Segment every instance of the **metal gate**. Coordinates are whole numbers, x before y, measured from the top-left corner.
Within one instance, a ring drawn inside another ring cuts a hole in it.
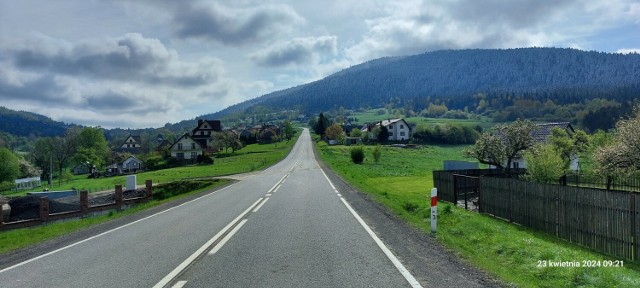
[[[467,176],[466,175],[454,174],[453,177],[454,197],[454,201],[456,205],[464,207],[467,210],[478,211],[480,207],[479,208],[480,186],[479,177]]]

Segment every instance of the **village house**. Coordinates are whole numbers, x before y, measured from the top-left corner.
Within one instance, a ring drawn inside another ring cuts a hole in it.
[[[201,141],[196,140],[188,133],[186,133],[181,137],[173,144],[169,148],[172,157],[176,158],[180,162],[192,163],[196,163],[198,155],[204,155],[207,148],[202,145]]]
[[[135,157],[134,156],[130,156],[121,162],[112,164],[106,167],[105,176],[119,175],[129,173],[135,173],[143,169],[143,162]]]
[[[361,132],[372,132],[377,127],[386,127],[389,133],[388,140],[391,141],[405,141],[411,139],[411,128],[409,124],[403,119],[386,119],[378,122],[374,124],[368,124],[361,128]],[[370,135],[371,140],[375,138],[375,135]]]
[[[190,135],[192,139],[200,144],[205,149],[211,150],[211,135],[215,132],[221,132],[222,128],[220,120],[207,120],[199,119],[198,122],[197,127],[193,129]]]

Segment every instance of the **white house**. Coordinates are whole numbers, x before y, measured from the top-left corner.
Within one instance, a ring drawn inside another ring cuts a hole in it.
[[[190,134],[186,133],[173,144],[169,148],[171,156],[181,161],[194,162],[195,164],[198,155],[202,155],[206,149],[206,147],[203,147],[201,143],[192,137]]]
[[[411,128],[409,124],[403,119],[388,119],[377,122],[379,123],[365,125],[361,130],[363,132],[370,132],[377,127],[381,126],[386,127],[389,133],[388,141],[400,141],[409,140],[411,137]],[[372,138],[375,136],[371,136]]]

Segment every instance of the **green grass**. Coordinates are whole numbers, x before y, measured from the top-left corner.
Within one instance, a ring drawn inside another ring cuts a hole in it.
[[[480,125],[484,129],[488,129],[492,127],[496,124],[490,118],[486,117],[482,117],[478,120],[479,119],[457,119],[435,118],[428,118],[417,116],[419,117],[409,117],[407,118],[403,117],[408,123],[423,124],[438,124],[453,123],[465,125],[470,126]],[[376,112],[380,109],[373,109],[363,112],[356,112],[352,113],[349,117],[353,117],[358,119],[358,124],[370,123],[380,121],[386,119],[392,119],[397,117],[395,115],[387,114],[379,115],[378,116]]]
[[[297,133],[294,139],[274,144],[255,144],[249,145],[238,151],[234,154],[229,153],[228,157],[214,159],[214,164],[210,165],[195,165],[137,173],[136,181],[138,185],[144,185],[145,181],[149,179],[155,184],[171,182],[183,179],[211,177],[235,174],[249,172],[264,169],[276,163],[285,157],[291,149],[300,133]],[[64,182],[59,186],[56,180],[55,183],[49,190],[70,190],[74,188],[78,190],[88,190],[89,192],[113,190],[115,185],[125,185],[126,176],[118,176],[94,179],[88,179],[86,175],[75,175],[68,182]],[[37,189],[5,192],[2,195],[13,196],[17,196],[24,195],[28,192],[37,191],[43,191],[43,186]],[[223,151],[220,156],[227,156]]]
[[[172,201],[218,187],[227,184],[230,180],[216,179],[208,184],[200,185],[205,187],[185,193],[161,200],[153,200],[149,202],[141,204],[129,209],[118,212],[111,212],[105,215],[52,223],[34,227],[11,230],[0,232],[0,255],[6,253],[40,243],[46,240],[52,239],[102,223],[128,215],[132,214]]]
[[[640,269],[639,264],[624,260],[624,267],[576,268],[562,268],[538,267],[538,261],[561,261],[612,260],[616,259],[573,245],[550,235],[456,207],[447,203],[440,202],[437,240],[471,263],[495,276],[504,282],[521,287],[640,287]],[[366,147],[366,157],[364,163],[360,165],[353,164],[350,159],[348,147],[340,146],[328,146],[321,141],[318,145],[319,154],[327,164],[347,181],[361,190],[371,194],[372,198],[386,206],[406,221],[430,234],[430,209],[428,199],[433,183],[431,172],[442,168],[442,160],[462,160],[461,151],[464,146],[430,146],[420,149],[383,148],[381,160],[378,164],[374,163],[371,154],[372,147]]]

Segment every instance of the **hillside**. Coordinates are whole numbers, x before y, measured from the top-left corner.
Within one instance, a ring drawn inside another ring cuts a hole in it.
[[[56,136],[63,135],[67,128],[72,127],[64,123],[55,121],[48,117],[30,112],[20,111],[16,111],[0,106],[0,132],[5,132],[12,135],[25,137]]]
[[[556,48],[523,48],[502,50],[445,50],[404,57],[382,58],[351,67],[318,81],[265,95],[233,106],[205,117],[218,118],[245,110],[256,105],[277,109],[284,107],[296,107],[307,113],[314,113],[342,106],[349,109],[364,107],[379,107],[389,103],[391,98],[398,99],[401,105],[413,105],[415,109],[423,109],[436,98],[451,109],[475,109],[479,102],[477,94],[482,93],[486,99],[511,100],[518,97],[543,101],[550,99],[557,104],[577,103],[589,99],[599,98],[612,99],[625,103],[640,96],[640,54],[627,55]]]

